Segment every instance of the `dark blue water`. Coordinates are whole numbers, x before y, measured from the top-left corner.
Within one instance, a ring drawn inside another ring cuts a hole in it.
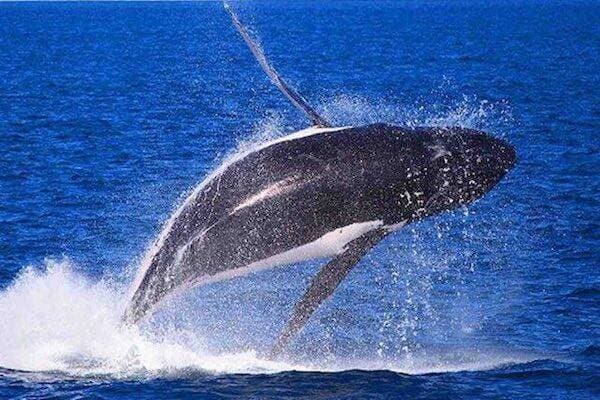
[[[194,290],[170,302],[139,329],[119,326],[129,286],[142,255],[184,194],[229,155],[263,140],[305,127],[306,122],[267,81],[232,27],[220,3],[0,3],[0,398],[477,398],[582,399],[600,397],[600,175],[600,7],[596,1],[504,2],[292,2],[236,3],[241,18],[254,30],[277,69],[325,115],[340,125],[382,121],[404,124],[459,125],[483,129],[511,141],[519,152],[518,166],[490,194],[471,207],[403,228],[366,257],[315,315],[281,361],[267,361],[263,357],[319,263],[290,266]]]

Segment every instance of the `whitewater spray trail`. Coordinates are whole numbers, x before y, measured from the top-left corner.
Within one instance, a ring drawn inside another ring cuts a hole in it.
[[[29,267],[23,270],[16,280],[0,294],[0,313],[2,320],[0,327],[0,366],[9,369],[29,371],[59,371],[75,375],[104,375],[127,376],[163,375],[190,368],[211,373],[236,373],[269,372],[290,369],[289,365],[259,359],[253,351],[226,355],[215,355],[203,346],[201,338],[192,332],[173,330],[163,326],[141,329],[135,326],[126,326],[121,323],[121,312],[126,298],[122,287],[115,287],[104,281],[90,282],[85,276],[75,272],[74,266],[68,261],[56,261],[48,260],[42,268]]]
[[[364,369],[388,369],[405,373],[445,372],[449,371],[489,369],[499,365],[525,362],[536,359],[530,355],[494,351],[453,353],[452,360],[442,355],[428,354],[417,355],[409,362],[393,362],[382,360],[338,360],[327,365],[275,362],[261,358],[255,351],[243,351],[235,353],[213,354],[206,346],[196,332],[159,326],[142,329],[133,326],[125,326],[120,323],[121,304],[125,299],[123,289],[101,281],[91,282],[84,276],[76,272],[68,261],[53,261],[47,260],[43,268],[27,267],[9,287],[0,293],[0,313],[2,320],[0,327],[0,367],[13,370],[50,372],[82,377],[107,376],[117,379],[185,375],[192,371],[215,374],[256,373],[274,373],[291,370],[302,371],[333,371],[357,368]]]

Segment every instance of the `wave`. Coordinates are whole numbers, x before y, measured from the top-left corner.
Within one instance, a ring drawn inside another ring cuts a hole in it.
[[[579,353],[584,356],[586,356],[595,357],[600,356],[600,346],[596,345],[589,345]]]
[[[571,298],[578,298],[585,299],[590,298],[594,299],[598,297],[600,297],[600,289],[599,289],[595,287],[583,287],[585,288],[580,288],[573,290],[565,296]]]

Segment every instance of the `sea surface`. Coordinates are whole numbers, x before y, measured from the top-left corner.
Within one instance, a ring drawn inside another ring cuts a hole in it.
[[[232,154],[307,126],[307,122],[268,81],[233,28],[220,2],[161,3],[157,2],[0,3],[0,398],[65,398],[432,399],[592,399],[600,397],[600,7],[597,1],[255,1],[232,3],[281,74],[325,116],[341,126],[381,121],[405,125],[457,125],[481,129],[512,142],[518,151],[518,166],[491,192],[472,206],[404,227],[367,255],[316,314],[282,359],[272,361],[264,357],[297,300],[322,261],[289,266],[199,288],[171,300],[138,328],[119,324],[133,278],[145,252],[185,194]]]

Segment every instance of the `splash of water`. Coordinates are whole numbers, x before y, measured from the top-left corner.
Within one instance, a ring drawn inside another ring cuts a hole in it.
[[[261,372],[289,369],[289,365],[259,359],[252,351],[221,355],[211,354],[204,346],[201,338],[192,332],[172,330],[165,326],[151,327],[146,331],[134,326],[126,326],[121,323],[121,314],[126,297],[122,287],[115,287],[104,281],[91,282],[83,275],[79,274],[68,260],[57,261],[47,260],[42,268],[26,267],[8,289],[0,293],[0,313],[3,317],[0,326],[0,366],[10,369],[30,371],[59,371],[75,375],[100,375],[109,374],[117,377],[163,375],[191,368],[212,373]]]
[[[156,376],[175,376],[193,371],[204,373],[273,373],[291,370],[306,370],[333,371],[353,368],[372,369],[389,369],[407,373],[416,373],[484,369],[504,364],[530,361],[532,356],[497,352],[477,353],[455,352],[452,359],[424,354],[408,364],[367,360],[342,360],[326,365],[277,362],[266,360],[253,351],[219,354],[211,353],[196,332],[174,329],[168,326],[155,326],[145,330],[120,324],[120,306],[125,298],[123,287],[114,287],[104,281],[92,282],[77,272],[68,260],[57,261],[47,260],[43,268],[26,267],[8,289],[0,293],[0,313],[3,317],[0,326],[0,366],[14,370],[59,372],[74,376],[109,376],[113,378],[144,378]]]
[[[456,126],[475,129],[479,129],[504,137],[507,128],[513,126],[515,122],[510,105],[505,101],[492,102],[473,95],[464,95],[456,98],[448,96],[447,89],[440,89],[432,92],[426,97],[410,103],[396,102],[389,103],[381,100],[344,94],[333,98],[322,105],[321,110],[325,116],[337,125],[360,125],[384,122],[408,127],[425,126]]]

